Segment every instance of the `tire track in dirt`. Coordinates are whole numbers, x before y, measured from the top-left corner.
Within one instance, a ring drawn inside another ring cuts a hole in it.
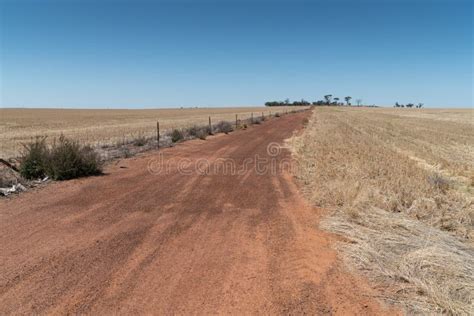
[[[266,146],[272,142],[283,143],[294,131],[302,128],[302,120],[310,113],[300,113],[271,120],[243,131],[212,137],[205,141],[197,140],[122,161],[107,168],[104,176],[54,183],[41,190],[28,192],[12,199],[0,200],[0,314],[65,313],[229,314],[281,313],[336,314],[376,314],[387,311],[369,296],[373,294],[363,280],[344,272],[331,245],[331,235],[317,229],[321,211],[310,207],[300,195],[289,171],[257,174],[252,163],[245,173],[211,172],[207,174],[192,173],[185,175],[177,171],[179,162],[184,160],[190,164],[206,160],[210,169],[221,164],[221,159],[231,159],[238,168],[254,157],[274,158],[279,163],[291,157],[285,149],[276,157],[269,157]],[[158,159],[160,154],[164,163],[171,163],[167,173],[149,173],[150,163]]]

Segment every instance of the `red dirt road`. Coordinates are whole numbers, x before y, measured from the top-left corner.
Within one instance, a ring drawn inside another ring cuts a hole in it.
[[[189,172],[192,164],[215,166],[224,158],[233,161],[238,169],[255,156],[274,160],[279,164],[291,156],[286,149],[277,156],[268,156],[267,145],[271,142],[281,143],[296,130],[302,128],[302,120],[309,113],[299,113],[272,120],[245,130],[201,140],[186,142],[175,147],[161,150],[162,161],[157,151],[122,161],[107,168],[106,175],[52,184],[40,190],[25,193],[11,199],[0,199],[0,314],[65,313],[124,314],[136,313],[157,314],[273,314],[277,313],[340,314],[379,314],[386,311],[371,297],[371,291],[362,280],[344,272],[331,247],[332,236],[317,229],[320,211],[307,205],[299,193],[289,171],[258,173],[251,163],[245,172]],[[159,174],[156,168],[160,161],[171,166]],[[151,164],[155,173],[148,171]]]

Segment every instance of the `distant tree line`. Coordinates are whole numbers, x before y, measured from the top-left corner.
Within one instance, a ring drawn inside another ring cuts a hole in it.
[[[281,101],[271,101],[265,102],[265,106],[311,106],[353,106],[352,102],[351,104],[352,97],[350,96],[343,97],[344,101],[343,103],[339,97],[335,97],[334,98],[332,94],[324,95],[323,100],[320,100],[312,102],[306,101],[304,98],[299,101],[294,101],[292,102],[288,99]],[[394,107],[401,108],[421,108],[425,105],[422,103],[418,103],[416,106],[414,103],[402,104],[396,102]],[[355,99],[355,106],[360,106],[377,107],[374,105],[362,105],[362,99]]]
[[[394,106],[394,107],[399,108],[413,108],[413,107],[417,108],[421,108],[425,105],[423,103],[419,103],[416,105],[412,103],[409,103],[405,105],[403,104],[399,104],[401,103],[396,102]]]
[[[271,101],[265,102],[265,106],[306,106],[311,105],[311,103],[303,99],[302,99],[299,101],[290,102],[289,98],[284,101]]]
[[[307,106],[311,105],[316,106],[352,106],[351,102],[352,98],[351,96],[344,97],[345,103],[341,101],[339,97],[334,97],[330,94],[324,96],[324,100],[320,100],[312,102],[307,101],[303,99],[299,101],[295,101],[291,102],[288,98],[284,101],[271,101],[265,102],[265,106]],[[357,106],[362,106],[362,99],[356,99],[355,101]]]

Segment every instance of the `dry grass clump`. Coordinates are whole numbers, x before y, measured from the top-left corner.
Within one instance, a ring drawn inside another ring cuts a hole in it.
[[[410,144],[420,141],[417,129],[399,139],[393,135],[399,133],[390,122],[396,121],[392,114],[384,120],[372,124],[372,115],[377,115],[377,110],[357,112],[352,109],[339,109],[317,108],[314,113],[303,135],[292,140],[295,156],[299,164],[298,176],[305,185],[305,193],[315,205],[332,209],[334,213],[321,223],[324,228],[347,237],[350,242],[340,245],[349,264],[362,270],[381,287],[383,298],[400,303],[412,312],[423,313],[438,312],[458,314],[468,314],[471,310],[474,291],[474,264],[473,231],[474,211],[471,187],[460,191],[456,185],[458,179],[450,176],[460,172],[438,168],[428,168],[415,157],[424,151],[418,147],[414,152]],[[430,143],[424,157],[436,161],[436,153],[443,152],[442,148],[432,148]],[[443,133],[443,128],[434,123],[431,133]],[[463,165],[467,173],[473,172],[466,160]],[[439,141],[437,147],[448,146]],[[472,144],[469,138],[464,144]],[[428,138],[437,138],[432,134]],[[448,163],[444,166],[456,166]]]
[[[323,222],[322,227],[350,239],[350,243],[342,243],[338,246],[343,252],[348,263],[366,274],[374,283],[378,284],[381,294],[380,298],[390,302],[394,302],[402,305],[411,313],[427,314],[432,313],[443,313],[465,315],[470,313],[474,290],[474,259],[472,247],[464,243],[447,233],[436,229],[428,225],[405,216],[376,208],[372,208],[355,219],[348,212],[338,212]]]

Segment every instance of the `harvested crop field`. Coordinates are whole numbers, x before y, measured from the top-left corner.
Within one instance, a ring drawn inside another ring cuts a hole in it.
[[[347,266],[365,274],[379,290],[380,298],[403,307],[410,313],[425,313],[472,314],[474,291],[474,203],[474,131],[473,110],[376,109],[360,108],[322,107],[315,109],[304,134],[291,140],[294,155],[298,162],[298,177],[303,186],[304,194],[314,205],[330,209],[332,214],[322,222],[321,227],[344,237],[337,247],[343,252]]]
[[[217,122],[223,120],[234,121],[236,113],[239,119],[248,119],[252,115],[257,116],[266,115],[306,108],[298,106],[289,106],[276,109],[265,107],[213,108],[158,109],[134,110],[102,109],[0,109],[0,157],[8,158],[17,156],[22,147],[21,143],[25,142],[36,136],[47,136],[49,141],[53,140],[63,134],[67,137],[88,144],[100,146],[113,145],[119,142],[126,143],[138,137],[153,137],[156,133],[156,122],[160,121],[160,129],[164,130],[207,124],[210,115],[213,122]]]

